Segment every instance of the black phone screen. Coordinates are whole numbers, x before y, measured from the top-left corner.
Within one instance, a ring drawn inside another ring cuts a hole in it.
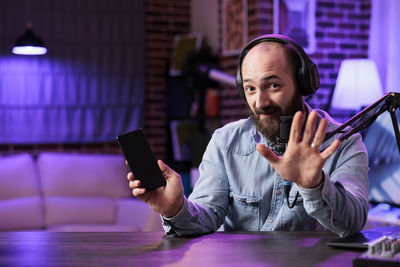
[[[151,191],[160,187],[166,185],[166,181],[161,172],[145,136],[142,129],[140,129],[121,135],[117,137],[118,142],[122,150],[129,167],[136,179],[141,181],[141,187],[146,189],[146,191]]]

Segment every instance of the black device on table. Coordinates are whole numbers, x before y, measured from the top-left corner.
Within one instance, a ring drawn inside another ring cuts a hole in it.
[[[400,266],[400,227],[377,227],[379,228],[370,229],[345,237],[326,242],[327,246],[338,248],[353,249],[368,250],[353,260],[353,267],[381,267]]]
[[[138,129],[121,135],[117,137],[118,142],[122,150],[126,160],[130,169],[133,173],[136,179],[141,180],[141,188],[145,188],[147,191],[151,191],[166,185],[166,181],[158,165],[149,145],[142,129]]]

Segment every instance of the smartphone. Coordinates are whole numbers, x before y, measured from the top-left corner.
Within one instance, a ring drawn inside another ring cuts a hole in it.
[[[117,140],[122,150],[129,167],[136,179],[141,180],[141,188],[145,188],[147,192],[154,190],[162,186],[166,186],[166,181],[158,165],[149,145],[142,129],[140,129],[118,136],[117,135]]]

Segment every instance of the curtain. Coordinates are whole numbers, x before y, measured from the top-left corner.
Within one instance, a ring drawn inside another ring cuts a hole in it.
[[[96,0],[79,0],[57,1],[36,0],[31,2],[31,13],[34,32],[42,38],[48,49],[48,54],[43,56],[19,56],[11,54],[13,41],[25,31],[25,17],[19,14],[25,10],[22,4],[28,2],[20,1],[20,5],[13,4],[13,0],[6,0],[0,10],[2,21],[0,55],[0,144],[69,143],[104,142],[115,141],[116,135],[141,127],[144,107],[145,78],[144,65],[144,0],[116,0],[112,1]]]
[[[400,1],[396,0],[371,0],[371,21],[369,45],[369,57],[375,60],[378,68],[384,92],[400,92],[400,50],[399,46],[400,42]]]

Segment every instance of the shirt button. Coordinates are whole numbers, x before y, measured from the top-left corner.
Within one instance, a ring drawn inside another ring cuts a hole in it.
[[[272,223],[273,221],[273,219],[270,219],[269,222]]]
[[[282,192],[278,191],[277,190],[276,195],[280,195],[281,193]]]

